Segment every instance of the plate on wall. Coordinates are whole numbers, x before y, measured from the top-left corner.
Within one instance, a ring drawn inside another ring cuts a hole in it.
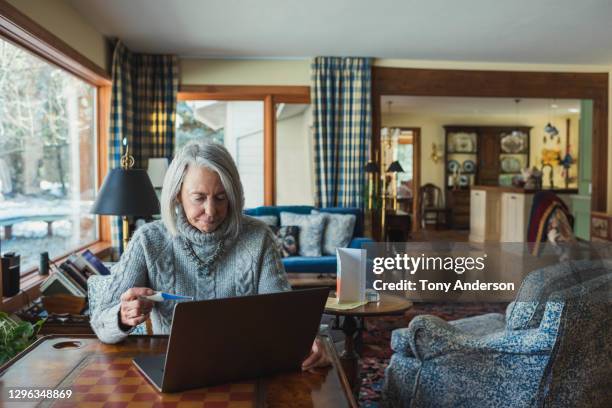
[[[455,173],[460,167],[460,165],[458,161],[454,160],[449,160],[447,163],[447,170],[451,173]]]
[[[500,141],[502,153],[506,153],[513,154],[522,153],[526,152],[527,142],[527,136],[525,133],[516,131],[509,134],[504,134]]]
[[[448,142],[449,142],[448,152],[455,153],[474,153],[476,149],[476,133],[454,133],[449,136]]]
[[[462,165],[463,172],[468,173],[474,173],[476,166],[475,162],[471,160],[465,160]]]
[[[505,173],[517,173],[521,171],[522,166],[522,162],[516,157],[510,156],[501,158],[500,162],[501,170]]]

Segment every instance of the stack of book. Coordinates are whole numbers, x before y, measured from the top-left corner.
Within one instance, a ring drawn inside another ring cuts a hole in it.
[[[67,294],[82,297],[87,297],[87,279],[93,275],[108,275],[110,272],[99,259],[88,250],[80,254],[73,254],[66,260],[57,267],[51,269],[53,272],[50,276],[41,286],[41,291],[43,295],[48,296],[59,294]]]

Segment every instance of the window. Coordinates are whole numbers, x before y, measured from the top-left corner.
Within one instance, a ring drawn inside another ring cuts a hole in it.
[[[243,186],[245,197],[245,208],[260,206],[264,204],[264,166],[263,105],[262,101],[227,101],[205,100],[184,100],[177,103],[177,127],[175,149],[179,149],[192,140],[207,140],[223,144],[228,150],[236,162]]]
[[[38,264],[39,254],[46,251],[52,259],[95,241],[98,236],[96,219],[90,212],[96,190],[97,159],[96,152],[96,87],[89,84],[0,38],[0,236],[2,240],[2,252],[14,251],[21,255],[21,271],[25,271]]]
[[[305,204],[313,203],[314,179],[312,162],[310,88],[306,86],[208,85],[183,85],[178,95],[175,149],[181,149],[188,141],[205,139],[224,144],[236,162],[245,191],[245,207],[250,208],[264,205]]]

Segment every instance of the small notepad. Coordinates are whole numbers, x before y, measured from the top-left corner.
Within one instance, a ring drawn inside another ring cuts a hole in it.
[[[366,265],[366,250],[362,249],[342,248],[337,248],[337,295],[338,303],[344,303],[363,302],[367,299],[365,297]]]

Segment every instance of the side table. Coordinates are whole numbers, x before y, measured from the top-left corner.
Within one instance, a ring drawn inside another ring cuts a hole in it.
[[[347,310],[338,310],[326,308],[324,313],[338,317],[342,317],[342,323],[338,326],[333,328],[340,328],[345,336],[345,348],[339,357],[352,389],[354,393],[358,393],[360,384],[359,381],[359,356],[355,348],[355,335],[359,330],[360,327],[364,327],[364,318],[369,317],[392,315],[401,315],[413,306],[412,302],[402,297],[384,294],[380,294],[380,298],[378,302],[371,302],[353,309]]]

